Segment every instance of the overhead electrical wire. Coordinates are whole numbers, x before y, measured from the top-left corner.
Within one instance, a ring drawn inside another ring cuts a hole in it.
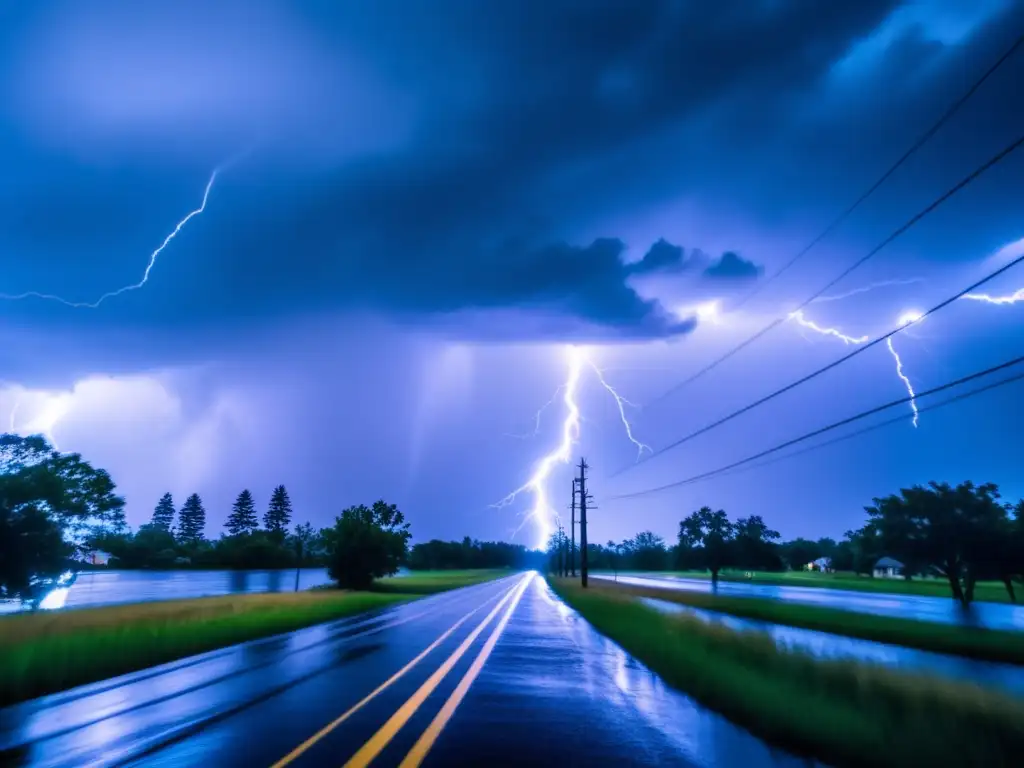
[[[1024,35],[1020,35],[1013,43],[970,87],[939,117],[937,121],[914,142],[899,159],[894,162],[873,184],[810,242],[773,274],[758,285],[731,309],[738,309],[759,293],[803,257],[837,228],[863,203],[887,181],[896,171],[931,139],[959,110],[980,88],[989,77],[993,74],[1009,59],[1024,42]]]
[[[971,86],[873,185],[845,210],[816,237],[777,271],[731,309],[736,309],[740,307],[804,256],[833,231],[894,174],[907,160],[927,143],[956,112],[974,95],[984,82],[1010,58],[1024,42],[1024,34],[1017,37],[1008,50],[974,82]],[[921,218],[994,165],[1019,146],[1023,140],[1019,139],[957,185],[865,257],[856,262],[839,276],[800,305],[796,311],[804,308],[876,254],[882,248],[909,228]],[[648,404],[647,408],[667,398],[712,370],[784,322],[788,317],[788,313],[769,324],[683,381],[673,386]]]
[[[652,452],[642,460],[613,474],[612,478],[634,467],[642,465],[654,458],[724,424],[842,364],[893,336],[906,327],[905,323],[887,333],[859,346],[849,354],[773,392],[686,436]],[[812,296],[794,311],[798,311],[805,307],[886,246],[962,188],[1024,144],[1024,135],[1022,135],[900,227],[865,256]],[[963,290],[926,311],[913,322],[917,323],[1002,274],[1023,261],[1022,255]],[[735,351],[752,342],[789,318],[788,314],[781,319],[777,320],[739,346]]]
[[[821,427],[730,464],[696,475],[649,489],[610,496],[609,500],[634,498],[648,495],[713,477],[766,457],[792,446],[881,412],[908,403],[913,397],[906,396]],[[927,390],[916,393],[916,399],[927,397],[1015,366],[1024,363],[1024,355]]]
[[[908,417],[900,415],[834,438],[802,448],[780,456],[774,456],[763,461],[723,471],[717,476],[734,474],[764,467],[782,461],[793,458],[836,444],[849,440],[886,427],[905,422]],[[919,408],[919,413],[934,411],[947,406],[1024,379],[1024,371],[1013,376],[952,396],[941,401]],[[713,479],[714,475],[704,479]]]

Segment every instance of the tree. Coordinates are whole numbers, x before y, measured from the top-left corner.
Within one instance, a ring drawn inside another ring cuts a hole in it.
[[[320,545],[320,535],[313,527],[311,523],[307,523],[296,525],[295,531],[291,538],[291,544],[295,554],[296,565],[295,592],[299,589],[300,570],[308,559],[316,555]]]
[[[225,525],[229,535],[234,536],[251,533],[258,528],[258,519],[252,493],[246,489],[240,492],[233,505],[231,513],[226,520]]]
[[[850,532],[848,532],[846,539],[837,543],[832,558],[832,568],[836,571],[855,571],[855,556],[854,545],[850,538]]]
[[[116,566],[126,568],[152,568],[163,569],[173,567],[177,555],[174,537],[169,531],[151,524],[141,526],[134,536],[123,537],[126,546],[120,547],[115,544],[106,550],[116,559]]]
[[[783,543],[780,548],[782,557],[790,570],[799,570],[823,556],[822,548],[818,542],[799,537],[792,541]]]
[[[869,522],[859,530],[846,532],[845,537],[849,543],[850,559],[850,568],[855,574],[869,575],[873,574],[874,565],[883,555],[883,546],[877,528]]]
[[[86,546],[91,539],[103,532],[124,530],[124,500],[115,493],[116,486],[107,472],[94,468],[78,454],[60,454],[41,436],[22,437],[4,433],[0,438],[0,597],[29,597],[39,587],[65,570],[71,557]]]
[[[739,518],[735,524],[735,565],[744,569],[755,570],[763,569],[768,570],[777,569],[780,563],[777,546],[773,543],[781,537],[777,531],[769,529],[760,516],[753,515],[747,518]]]
[[[931,482],[927,487],[917,485],[884,498],[875,498],[872,506],[865,508],[870,517],[870,525],[876,530],[886,552],[902,561],[911,572],[931,569],[946,577],[953,596],[966,610],[973,600],[975,584],[998,554],[998,542],[1008,527],[1007,509],[999,502],[998,486],[989,483],[976,486],[971,482],[964,482],[954,488],[946,483]]]
[[[60,528],[44,511],[34,504],[10,504],[6,498],[0,501],[0,597],[7,599],[29,599],[37,595],[39,582],[54,579],[65,570],[65,564],[74,551],[71,545],[65,542]]]
[[[663,538],[650,531],[644,531],[636,535],[633,539],[624,541],[622,545],[625,552],[625,557],[631,569],[651,571],[664,570],[668,564],[668,552]]]
[[[172,494],[168,492],[162,496],[154,510],[151,523],[153,527],[166,532],[171,532],[175,513],[175,509]]]
[[[711,571],[713,589],[717,589],[719,572],[724,567],[731,564],[734,554],[734,527],[723,510],[712,511],[710,507],[704,506],[680,522],[679,537],[679,547],[695,548],[700,545],[705,566]]]
[[[614,580],[617,581],[621,548],[621,545],[609,540],[606,545],[606,551],[608,554],[608,559],[613,570],[614,574]]]
[[[327,555],[329,576],[342,588],[365,589],[370,587],[374,579],[395,574],[408,555],[409,525],[396,505],[377,500],[370,508],[363,505],[347,508],[337,518],[334,526],[322,531]]]
[[[264,516],[264,526],[274,539],[283,541],[292,516],[292,509],[289,496],[284,485],[279,485],[273,491],[270,503]]]
[[[197,544],[204,539],[206,520],[206,514],[201,498],[196,492],[188,497],[179,514],[178,538],[182,543]]]
[[[291,538],[292,546],[296,553],[297,557],[297,561],[300,566],[309,559],[317,556],[321,547],[321,541],[319,532],[314,529],[311,523],[305,523],[296,525],[294,533]]]

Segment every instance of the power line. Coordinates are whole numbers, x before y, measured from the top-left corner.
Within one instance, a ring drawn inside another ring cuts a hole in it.
[[[737,304],[730,308],[734,310],[741,307],[796,263],[837,228],[863,203],[887,181],[904,163],[930,140],[980,88],[989,77],[993,74],[1011,57],[1024,41],[1024,35],[1020,35],[1006,52],[981,75],[959,99],[952,104],[926,132],[922,134],[900,158],[860,196],[807,245],[772,275],[757,286]]]
[[[1024,144],[1024,135],[1021,135],[995,155],[906,222],[865,255],[791,311],[776,318],[763,328],[685,380],[674,386],[648,404],[648,408],[660,402],[715,368],[780,325],[787,321],[790,315],[803,309],[844,279],[921,220]],[[648,460],[661,451],[648,456]]]
[[[885,334],[858,347],[848,354],[755,401],[680,439],[651,453],[645,458],[614,473],[611,477],[615,477],[720,426],[846,362],[898,333],[909,324],[905,323]],[[1024,261],[1024,253],[1005,265],[923,313],[914,323],[919,322],[949,305]],[[1024,142],[1024,135],[1015,142],[1018,146]]]
[[[910,402],[914,397],[906,396],[814,430],[728,465],[684,479],[646,490],[611,496],[612,500],[639,497],[710,478],[750,463],[764,457],[817,436],[892,408]],[[961,385],[973,380],[981,378],[1024,362],[1023,355],[1003,363],[916,394],[916,398],[926,397]]]
[[[906,421],[906,415],[900,415],[841,436],[754,464],[742,466],[735,469],[721,472],[727,475],[764,467],[785,460],[789,459],[858,437],[871,432]],[[1011,377],[976,388],[924,407],[919,408],[919,413],[930,412],[975,396],[1024,379],[1024,373],[1019,373]]]

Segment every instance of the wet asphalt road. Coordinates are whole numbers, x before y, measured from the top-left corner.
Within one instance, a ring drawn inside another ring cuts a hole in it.
[[[388,610],[184,660],[151,670],[0,710],[0,764],[49,766],[116,765],[298,766],[311,765],[538,765],[799,766],[804,762],[770,751],[761,741],[664,686],[658,678],[597,633],[553,595],[540,575],[520,574],[494,582],[447,593]]]

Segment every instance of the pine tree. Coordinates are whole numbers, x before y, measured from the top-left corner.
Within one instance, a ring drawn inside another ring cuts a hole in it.
[[[187,542],[198,542],[204,539],[206,519],[206,514],[200,497],[197,493],[193,493],[187,499],[179,513],[178,539]]]
[[[164,494],[156,506],[154,510],[151,523],[152,527],[168,532],[170,532],[172,527],[175,513],[175,509],[172,494],[168,492]]]
[[[291,521],[292,511],[290,499],[284,485],[279,485],[274,489],[270,503],[264,517],[264,526],[266,530],[283,540],[287,529]]]
[[[254,532],[258,527],[258,519],[252,494],[247,488],[239,494],[233,505],[232,511],[226,521],[225,526],[231,536]]]

